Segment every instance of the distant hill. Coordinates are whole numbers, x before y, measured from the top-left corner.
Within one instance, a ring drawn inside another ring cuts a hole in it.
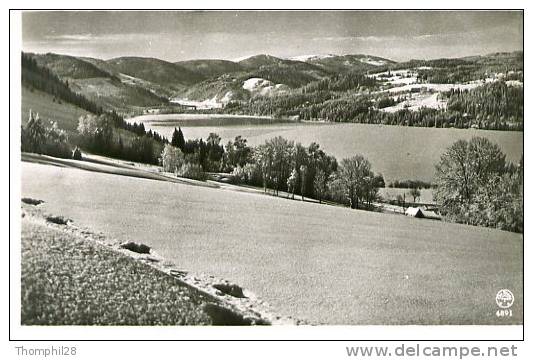
[[[128,84],[117,79],[99,78],[90,78],[86,79],[77,79],[70,82],[70,88],[74,91],[82,94],[90,100],[101,105],[106,109],[113,110],[126,113],[136,108],[163,105],[168,103],[168,98],[155,94],[145,87]]]
[[[523,84],[523,51],[509,53],[499,53],[477,56],[396,62],[385,58],[363,54],[335,55],[304,55],[286,59],[264,54],[257,55],[238,61],[204,59],[173,62],[153,58],[133,57],[121,57],[109,60],[52,54],[30,54],[39,64],[60,78],[69,91],[80,94],[93,105],[125,113],[143,112],[148,107],[167,106],[170,101],[202,109],[225,108],[230,112],[295,116],[309,120],[320,119],[350,121],[370,121],[384,123],[413,122],[444,123],[448,126],[454,126],[455,113],[443,119],[440,108],[451,95],[445,93],[455,87],[470,88],[497,80],[518,88],[508,90],[514,94]],[[493,103],[501,103],[485,114],[492,119],[476,126],[487,128],[520,128],[521,117],[510,118],[507,122],[495,122],[492,117],[499,114],[497,110],[515,104],[500,93],[501,97],[491,97]],[[39,81],[35,83],[47,87],[44,92],[56,94],[60,85],[53,80],[49,83]],[[468,107],[471,99],[453,99]],[[472,126],[471,120],[465,123],[461,120],[457,126]],[[413,116],[418,113],[419,108],[425,114],[419,118]]]
[[[100,69],[114,76],[118,76],[120,74],[117,70],[117,69],[113,67],[113,65],[109,63],[105,60],[95,58],[87,57],[80,57],[79,59],[91,64]]]
[[[243,89],[243,79],[234,77],[227,74],[214,78],[208,79],[192,86],[187,88],[184,92],[179,94],[178,98],[185,98],[190,100],[201,101],[209,99],[214,99],[221,102],[224,97],[228,100],[241,100],[245,101],[249,99],[250,95],[247,91]]]
[[[296,62],[290,65],[284,64],[280,64],[267,66],[263,66],[257,69],[247,72],[247,78],[262,78],[277,84],[284,84],[292,88],[296,88],[307,84],[313,81],[319,80],[332,75],[332,74],[313,65],[301,62]]]
[[[102,112],[102,107],[90,101],[82,95],[76,93],[71,90],[66,82],[61,80],[58,76],[47,67],[40,66],[34,56],[22,53],[21,56],[21,77],[22,85],[31,90],[39,90],[53,96],[55,98],[70,103],[90,112],[98,114]]]
[[[78,120],[80,116],[90,113],[98,114],[102,112],[102,108],[83,96],[72,91],[67,84],[63,81],[54,73],[46,67],[40,66],[32,55],[22,53],[21,59],[21,79],[22,83],[21,92],[21,122],[24,126],[28,120],[28,115],[30,110],[37,114],[47,123],[52,121],[57,123],[60,128],[71,132],[75,132],[78,125]]]
[[[247,69],[246,78],[262,78],[270,81],[276,84],[284,84],[294,88],[304,85],[308,83],[331,75],[328,71],[312,64],[306,62],[283,59],[268,55],[261,54],[239,61],[240,65]]]
[[[45,128],[51,128],[53,124],[66,132],[67,137],[59,142],[55,132],[46,131],[43,137],[45,143],[42,148],[44,154],[63,157],[70,157],[73,146],[79,146],[91,152],[133,161],[156,163],[165,141],[160,135],[152,131],[146,132],[143,126],[128,123],[115,111],[110,111],[108,107],[117,108],[125,105],[125,101],[134,100],[135,106],[147,106],[143,102],[150,96],[158,98],[144,88],[125,84],[113,76],[107,77],[93,69],[93,65],[85,66],[84,69],[91,69],[92,73],[81,71],[79,67],[70,64],[90,64],[81,60],[58,56],[47,56],[50,66],[60,73],[75,76],[100,76],[81,78],[61,78],[48,67],[39,65],[34,55],[21,53],[21,125],[28,125],[30,111],[38,114]],[[105,116],[113,125],[112,137],[101,142],[97,134],[88,138],[77,131],[80,117],[90,113]],[[40,149],[29,144],[33,138],[30,130],[26,126],[21,133],[22,150],[32,152]],[[89,93],[85,95],[79,93],[80,88]],[[124,108],[130,112],[133,106],[129,105]],[[110,100],[117,103],[110,104]]]
[[[139,86],[128,79],[124,80],[122,74],[111,64],[103,60],[91,58],[79,58],[66,55],[52,54],[28,54],[38,65],[47,69],[64,81],[73,92],[80,94],[95,103],[108,110],[127,111],[134,107],[154,106],[167,103],[169,98],[159,94],[148,86]]]
[[[482,56],[475,56],[463,58],[465,60],[474,62],[485,67],[489,69],[489,71],[494,69],[504,71],[519,71],[523,70],[523,66],[524,56],[523,51],[516,51],[509,53],[494,53]]]
[[[186,85],[191,85],[206,79],[203,75],[176,64],[153,58],[131,57],[121,57],[105,61],[109,64],[117,71],[124,74],[173,88],[179,89]]]
[[[216,77],[228,73],[232,73],[242,71],[245,69],[242,65],[231,61],[225,60],[219,60],[208,59],[204,60],[193,60],[176,62],[175,64],[179,66],[183,67],[189,70],[202,75],[208,78]]]
[[[186,98],[192,100],[220,99],[245,101],[254,96],[268,96],[277,93],[277,89],[296,88],[327,77],[332,74],[317,66],[304,62],[283,59],[268,55],[257,55],[240,61],[236,63],[227,61],[205,60],[183,62],[177,63],[207,75],[210,70],[212,75],[217,73],[225,68],[225,72],[219,76],[215,76],[186,88],[178,97]],[[263,79],[272,84],[273,91],[256,91],[260,89],[246,89],[245,83],[251,79]]]
[[[114,76],[112,74],[98,67],[91,63],[79,58],[71,56],[49,53],[42,55],[32,54],[30,53],[29,55],[34,58],[39,66],[44,66],[60,77],[65,78],[79,79],[82,78],[110,78]]]
[[[269,55],[263,54],[256,55],[245,59],[238,62],[241,66],[247,69],[257,69],[264,66],[281,65],[291,65],[299,62],[297,61],[283,59]]]
[[[307,60],[308,63],[313,64],[327,71],[336,73],[340,72],[359,71],[363,71],[383,66],[394,64],[395,62],[380,57],[365,55],[342,55],[340,56],[312,57]]]

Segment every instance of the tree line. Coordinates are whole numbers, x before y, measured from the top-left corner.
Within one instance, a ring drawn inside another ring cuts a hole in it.
[[[316,142],[307,147],[279,136],[268,140],[255,147],[248,146],[246,139],[238,136],[223,148],[218,141],[207,141],[220,146],[216,156],[206,155],[210,159],[218,161],[218,168],[231,173],[235,182],[263,187],[264,192],[279,196],[281,191],[293,199],[299,195],[303,200],[307,197],[322,201],[327,200],[344,204],[357,209],[372,209],[375,202],[381,201],[378,190],[386,185],[382,174],[375,174],[369,161],[360,154],[344,159],[339,164],[335,157],[325,153]],[[497,228],[510,231],[523,232],[523,155],[518,165],[508,161],[499,146],[482,137],[474,137],[469,141],[459,140],[446,150],[437,164],[434,184],[416,180],[394,181],[389,186],[410,188],[409,194],[414,204],[421,194],[419,189],[432,187],[435,201],[445,219],[456,222]],[[176,141],[166,146],[162,158],[162,163],[166,170],[179,174],[185,172],[179,167],[186,163],[194,164],[194,158],[187,157],[178,146],[184,147],[183,134],[180,129],[175,131]],[[407,204],[406,196],[399,196],[395,203],[405,208]],[[219,139],[218,135],[210,134],[209,139]],[[198,164],[203,171],[205,165]]]
[[[157,141],[153,136],[152,132],[145,133],[142,135],[125,131],[116,128],[111,117],[107,114],[97,115],[90,114],[80,117],[77,130],[78,131],[77,144],[90,152],[103,155],[126,160],[157,165],[159,162],[159,155],[165,139]]]
[[[523,87],[508,86],[502,81],[497,81],[471,90],[457,90],[453,89],[443,95],[448,99],[448,110],[466,115],[484,128],[504,129],[510,125],[517,123],[523,123],[524,100]]]
[[[166,145],[161,155],[162,165],[165,171],[172,172],[180,176],[195,177],[187,173],[192,167],[197,178],[198,171],[223,171],[231,174],[234,182],[263,187],[265,193],[269,192],[277,196],[284,192],[293,199],[297,196],[313,198],[320,201],[330,200],[349,205],[353,208],[370,209],[378,198],[378,189],[385,186],[383,176],[372,171],[370,162],[360,154],[348,159],[343,159],[339,165],[336,158],[325,153],[317,143],[312,143],[307,147],[279,136],[268,140],[263,144],[253,147],[248,146],[247,140],[239,136],[222,147],[220,137],[212,132],[204,143],[202,139],[185,141],[181,129],[175,129],[171,144]]]
[[[65,158],[69,158],[71,155],[71,145],[68,141],[68,137],[66,132],[58,127],[56,122],[51,122],[47,126],[37,113],[35,113],[30,110],[27,125],[21,127],[21,151],[41,154],[45,154],[56,157]]]
[[[150,131],[140,135],[115,127],[115,122],[112,116],[106,113],[100,115],[88,114],[80,117],[76,134],[70,134],[58,127],[56,122],[42,120],[37,113],[30,110],[28,122],[21,129],[21,151],[47,155],[63,158],[71,158],[80,159],[80,148],[96,154],[127,160],[151,164],[159,165],[159,157],[162,145],[168,142],[165,138],[161,138],[158,134]]]
[[[394,180],[387,184],[388,187],[393,188],[397,188],[418,189],[428,189],[432,188],[432,183],[430,182],[419,180]]]

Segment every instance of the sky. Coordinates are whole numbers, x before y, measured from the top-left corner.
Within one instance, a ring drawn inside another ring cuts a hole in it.
[[[192,59],[219,59],[236,60],[259,54],[267,54],[285,58],[304,55],[327,54],[365,54],[383,57],[397,61],[451,57],[458,57],[519,50],[523,50],[523,13],[518,11],[289,11],[90,11],[55,11],[51,12],[24,12],[22,16],[22,51],[42,53],[50,52],[107,59],[123,56],[153,57],[173,62]]]

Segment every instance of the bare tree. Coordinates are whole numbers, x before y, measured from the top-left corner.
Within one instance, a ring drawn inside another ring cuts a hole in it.
[[[420,198],[421,194],[418,188],[412,188],[409,193],[409,195],[413,197],[413,203],[416,203],[417,198]]]
[[[347,159],[343,159],[339,167],[338,176],[345,193],[350,203],[350,207],[355,209],[360,207],[360,202],[364,199],[365,195],[371,190],[374,185],[374,181],[373,180],[374,176],[371,170],[371,165],[369,161],[361,155],[357,155]]]
[[[296,169],[293,169],[288,179],[287,180],[288,196],[291,192],[292,194],[292,199],[294,200],[295,189],[297,184],[298,176],[298,171],[297,173]]]

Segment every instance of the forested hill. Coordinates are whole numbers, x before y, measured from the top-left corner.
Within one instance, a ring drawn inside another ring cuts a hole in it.
[[[43,55],[37,56],[34,54],[27,54],[33,57],[38,65],[42,66],[47,68],[59,77],[63,77],[76,79],[87,78],[112,78],[113,76],[111,73],[84,60],[73,56],[59,55],[51,53],[48,53]]]
[[[131,57],[122,57],[113,59],[106,62],[119,72],[134,77],[143,79],[157,84],[174,88],[179,88],[185,85],[189,85],[200,82],[206,78],[203,74],[190,70],[183,66],[158,59],[153,58]]]
[[[125,122],[123,118],[115,112],[104,109],[99,105],[88,99],[82,95],[72,91],[67,81],[63,81],[56,75],[51,72],[48,68],[40,66],[32,56],[22,53],[21,56],[21,76],[22,86],[32,92],[36,90],[40,91],[52,97],[53,102],[61,103],[62,101],[68,103],[95,115],[104,115],[111,119],[114,127],[119,128],[141,135],[145,134],[144,128],[138,129]],[[69,128],[75,130],[79,119],[73,116]],[[38,113],[40,109],[36,108],[33,111]],[[159,140],[159,135],[156,135],[156,139]]]
[[[22,85],[30,89],[35,89],[40,90],[66,102],[77,106],[94,114],[101,114],[103,111],[102,107],[87,99],[83,96],[75,93],[69,88],[68,83],[63,81],[50,70],[46,67],[39,66],[36,61],[32,56],[22,53],[21,58],[21,75]]]
[[[103,109],[100,105],[73,91],[68,81],[61,79],[46,67],[38,65],[36,60],[30,55],[21,53],[21,70],[22,98],[21,107],[24,111],[21,132],[21,148],[23,152],[31,152],[65,158],[73,157],[77,159],[81,158],[79,147],[92,153],[115,157],[127,160],[157,164],[161,148],[168,141],[157,133],[152,131],[146,131],[143,124],[129,124],[116,112]],[[102,76],[98,71],[91,70],[93,75]]]
[[[198,60],[193,60],[176,62],[175,64],[194,72],[201,74],[207,78],[217,77],[223,74],[228,74],[241,71],[245,69],[239,64],[231,61],[225,60],[202,59]]]
[[[192,60],[173,63],[153,58],[127,57],[105,60],[50,54],[31,54],[38,64],[46,67],[75,92],[108,111],[112,110],[125,114],[136,114],[156,111],[169,112],[194,111],[186,109],[192,107],[206,111],[252,115],[269,115],[314,121],[355,122],[417,126],[474,128],[504,130],[521,130],[523,126],[523,51],[508,53],[498,53],[479,56],[398,62],[370,55],[314,55],[285,59],[263,54],[250,57],[237,62],[225,60]]]
[[[476,128],[498,130],[523,130],[523,52],[509,53],[501,53],[457,59],[413,60],[402,63],[385,63],[372,60],[375,65],[371,70],[353,68],[347,72],[337,73],[292,89],[266,97],[255,96],[246,101],[231,101],[225,107],[225,111],[240,114],[269,115],[284,117],[335,122],[349,122],[394,125],[433,127]],[[320,59],[332,63],[339,63],[335,57]]]
[[[50,54],[40,54],[26,53],[25,56],[34,60],[36,64],[48,70],[69,86],[70,90],[80,95],[108,111],[126,112],[135,107],[158,106],[168,103],[168,96],[162,96],[145,84],[137,84],[129,79],[124,80],[125,76],[102,60],[76,57],[66,55]]]

